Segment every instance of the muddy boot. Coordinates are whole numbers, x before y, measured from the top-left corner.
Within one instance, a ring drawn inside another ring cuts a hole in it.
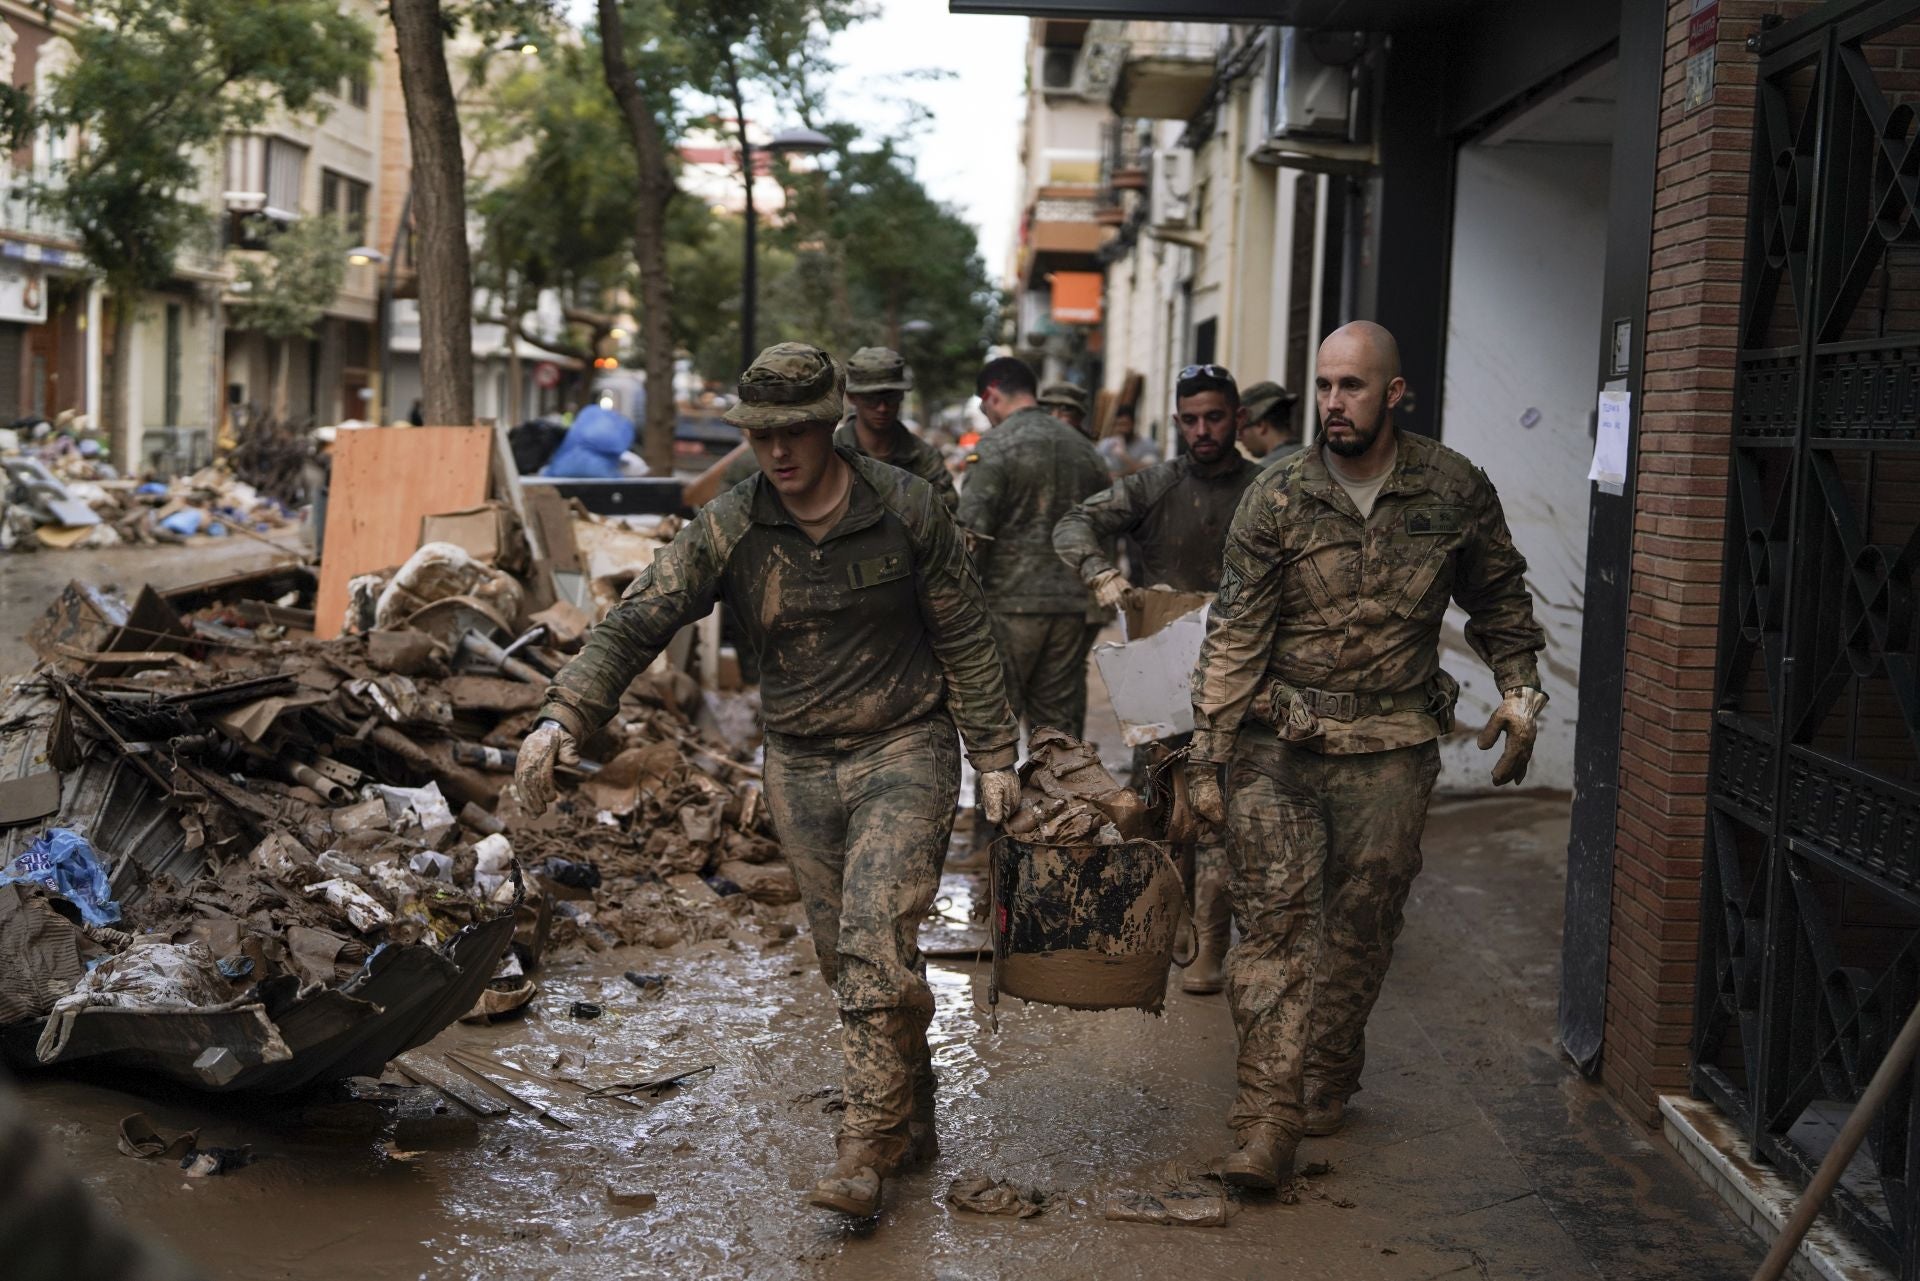
[[[1327,1095],[1313,1098],[1307,1106],[1304,1127],[1305,1135],[1323,1137],[1334,1135],[1343,1128],[1345,1121],[1345,1100],[1335,1096]]]
[[[1196,882],[1194,919],[1198,940],[1198,949],[1194,960],[1183,973],[1180,986],[1183,992],[1203,995],[1220,993],[1225,987],[1225,958],[1230,944],[1232,923],[1230,903],[1225,885],[1204,877]]]
[[[1296,1141],[1284,1138],[1277,1129],[1269,1126],[1257,1126],[1243,1133],[1239,1150],[1222,1159],[1219,1168],[1220,1179],[1228,1185],[1271,1192],[1293,1174]]]
[[[887,1151],[883,1145],[865,1140],[844,1137],[838,1140],[838,1159],[805,1198],[807,1204],[858,1218],[872,1218],[880,1211],[883,1186],[882,1171],[893,1167],[898,1158]]]

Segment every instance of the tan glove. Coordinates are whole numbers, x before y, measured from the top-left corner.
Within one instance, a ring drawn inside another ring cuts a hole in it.
[[[1492,783],[1497,786],[1509,783],[1520,784],[1525,778],[1537,736],[1537,717],[1548,701],[1546,693],[1530,687],[1520,686],[1506,691],[1502,701],[1477,739],[1480,750],[1490,750],[1503,732],[1507,740],[1503,754],[1492,770]]]
[[[578,764],[580,758],[573,736],[558,724],[549,722],[541,725],[526,737],[519,749],[514,781],[514,788],[525,811],[535,817],[544,813],[557,794],[554,776],[556,763]]]
[[[1022,787],[1018,776],[1012,769],[990,770],[980,775],[978,791],[987,821],[996,825],[1004,822],[1014,813]]]
[[[1207,761],[1189,761],[1186,767],[1189,806],[1204,820],[1215,825],[1223,824],[1225,817],[1225,802],[1220,783],[1220,770],[1215,763]]]
[[[1131,588],[1124,575],[1117,570],[1107,570],[1094,578],[1089,585],[1093,591],[1097,602],[1102,608],[1117,608],[1123,605]]]

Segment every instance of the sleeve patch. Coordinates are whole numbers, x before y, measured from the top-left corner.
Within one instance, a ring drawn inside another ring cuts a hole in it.
[[[911,572],[912,565],[908,556],[903,553],[895,552],[859,561],[848,567],[849,586],[855,591],[902,578]]]

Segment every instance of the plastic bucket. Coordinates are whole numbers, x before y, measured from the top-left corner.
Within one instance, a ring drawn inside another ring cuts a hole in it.
[[[1104,846],[1040,846],[1005,836],[994,845],[990,862],[992,885],[993,997],[1002,991],[1026,1000],[1086,1010],[1136,1007],[1157,1013],[1163,1006],[1169,965],[1191,925],[1182,876],[1163,845],[1145,839]]]

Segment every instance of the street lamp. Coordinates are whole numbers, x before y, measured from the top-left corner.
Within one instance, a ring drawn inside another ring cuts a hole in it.
[[[743,119],[740,123],[741,161],[745,191],[745,222],[741,320],[742,353],[740,367],[744,373],[757,355],[757,219],[754,202],[754,179],[752,149]],[[833,139],[818,131],[802,125],[780,131],[770,139],[764,149],[773,154],[800,155],[818,155],[834,148]]]

